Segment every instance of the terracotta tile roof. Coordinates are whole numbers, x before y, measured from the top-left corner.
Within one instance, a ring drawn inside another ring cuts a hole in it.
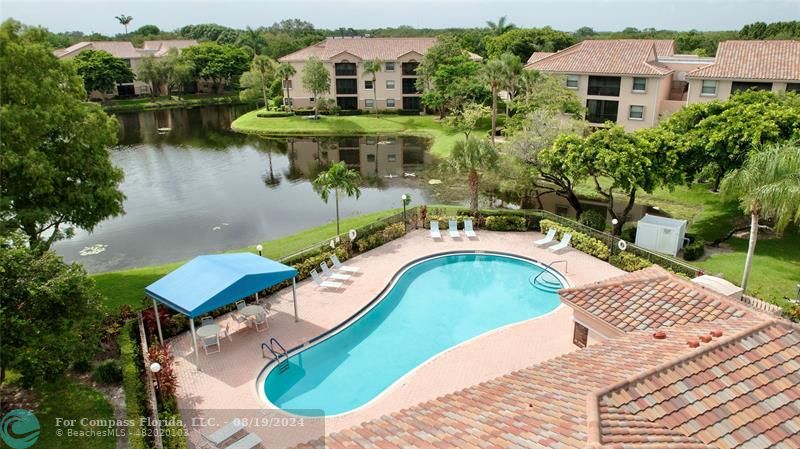
[[[529,58],[527,61],[527,65],[540,60],[551,55],[556,54],[553,52],[534,52]]]
[[[724,320],[754,313],[745,306],[684,280],[662,268],[655,265],[645,269],[603,282],[579,287],[559,290],[561,300],[572,307],[584,311],[624,332],[682,325],[704,321]]]
[[[787,323],[767,323],[730,338],[720,340],[701,351],[628,381],[622,385],[597,394],[599,418],[597,433],[604,448],[622,445],[629,448],[643,448],[661,444],[676,448],[693,447],[712,447],[721,449],[774,447],[779,448],[800,448],[800,327]]]
[[[169,50],[173,48],[181,50],[189,47],[198,45],[197,40],[158,40],[154,41],[144,41],[143,46],[143,50],[150,52],[150,51],[154,52],[154,57],[160,57],[166,55]]]
[[[135,48],[131,42],[119,41],[93,41],[91,42],[80,42],[64,49],[56,50],[53,53],[60,58],[74,56],[81,51],[89,49],[105,51],[118,58],[133,59],[143,57],[139,50]]]
[[[527,64],[526,68],[547,72],[564,73],[584,73],[622,75],[640,75],[659,76],[669,74],[672,70],[657,62],[657,56],[669,56],[674,54],[674,45],[672,40],[647,40],[624,39],[620,40],[586,40],[560,51]]]
[[[725,41],[720,43],[717,51],[715,63],[686,73],[688,77],[705,78],[726,78],[800,81],[800,40],[769,40],[767,41]]]
[[[436,43],[436,38],[422,37],[414,38],[329,38],[316,44],[279,58],[280,62],[303,62],[314,56],[324,61],[329,60],[339,54],[346,52],[362,60],[370,60],[377,59],[385,61],[392,61],[410,52],[415,52],[423,56],[430,47]],[[470,53],[472,59],[480,60],[480,56]]]

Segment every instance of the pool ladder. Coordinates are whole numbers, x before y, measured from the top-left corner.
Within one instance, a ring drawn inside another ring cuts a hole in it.
[[[565,263],[565,271],[568,271],[568,262],[565,260],[557,260],[545,265],[543,270],[538,273],[534,276],[532,275],[529,281],[534,287],[547,292],[555,292],[562,287],[561,283],[558,280],[552,273],[551,270],[553,265],[559,263]],[[552,281],[545,279],[541,282],[539,282],[539,278],[546,273],[553,278]]]
[[[283,346],[276,338],[272,337],[268,343],[262,343],[261,347],[262,351],[262,356],[266,358],[265,347],[272,355],[273,360],[277,363],[278,372],[282,374],[289,369],[288,354]],[[281,356],[283,359],[281,362]]]

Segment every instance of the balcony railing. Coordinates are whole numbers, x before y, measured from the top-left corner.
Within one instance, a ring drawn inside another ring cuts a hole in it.
[[[420,64],[416,62],[411,62],[409,63],[403,63],[402,66],[402,75],[405,76],[417,76],[417,71],[416,73],[417,68]]]

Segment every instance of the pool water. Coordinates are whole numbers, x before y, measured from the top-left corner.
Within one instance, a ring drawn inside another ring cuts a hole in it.
[[[407,269],[379,302],[362,316],[337,333],[315,345],[299,352],[289,358],[290,368],[282,373],[276,369],[270,371],[264,382],[264,391],[268,400],[278,407],[296,414],[308,416],[334,415],[351,411],[369,402],[406,374],[435,355],[474,337],[503,326],[537,317],[553,310],[560,304],[557,293],[535,288],[529,280],[544,269],[540,266],[520,259],[492,254],[459,254],[437,257],[423,261]]]

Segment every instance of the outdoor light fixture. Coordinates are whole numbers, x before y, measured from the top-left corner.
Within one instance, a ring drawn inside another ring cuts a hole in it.
[[[614,255],[613,254],[613,250],[615,238],[614,235],[614,230],[612,227],[612,232],[610,240],[609,247],[610,254]],[[611,222],[614,227],[619,223],[618,219],[614,218],[613,218]]]
[[[259,256],[263,256],[262,255],[263,246],[260,244],[256,246],[256,248],[258,252]]]
[[[153,373],[158,373],[161,369],[161,365],[157,362],[153,362],[150,366],[150,371]]]
[[[407,231],[406,212],[406,207],[407,205],[410,201],[410,197],[408,194],[404,194],[401,196],[403,207],[403,216],[404,230]]]

